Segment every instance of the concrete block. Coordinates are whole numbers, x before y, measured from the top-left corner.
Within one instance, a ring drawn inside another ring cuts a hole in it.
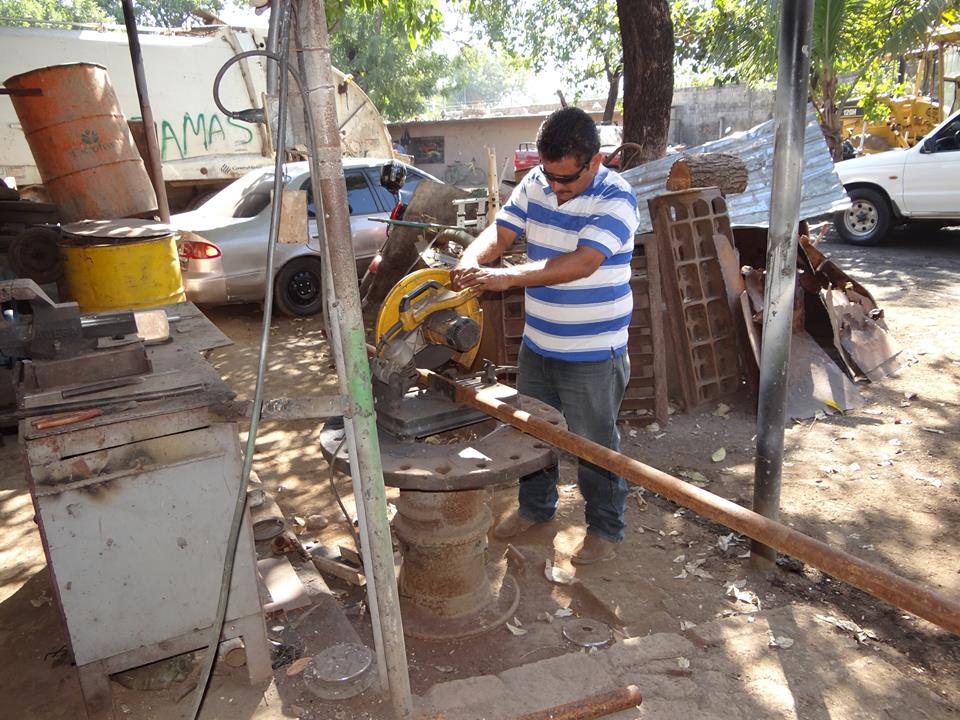
[[[610,671],[606,665],[595,659],[602,652],[592,654],[573,653],[525,665],[503,672],[499,676],[508,690],[515,695],[524,698],[529,711],[548,708],[616,688],[619,684],[616,675]]]

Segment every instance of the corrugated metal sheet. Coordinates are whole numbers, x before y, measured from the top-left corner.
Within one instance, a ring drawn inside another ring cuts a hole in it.
[[[748,185],[745,192],[727,196],[728,210],[733,225],[768,226],[773,167],[774,139],[774,121],[770,120],[751,129],[674,154],[627,171],[622,174],[635,190],[640,206],[640,232],[652,232],[647,200],[665,192],[666,178],[673,163],[683,155],[712,152],[736,154],[742,158],[748,171]],[[811,105],[808,109],[805,133],[804,164],[800,218],[811,218],[848,207],[849,200],[841,184]]]

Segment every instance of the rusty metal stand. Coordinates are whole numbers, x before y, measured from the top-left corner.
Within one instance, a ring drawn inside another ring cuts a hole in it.
[[[379,434],[385,484],[401,489],[394,526],[403,560],[398,583],[404,632],[408,636],[429,640],[447,640],[473,636],[498,627],[511,618],[519,602],[519,588],[515,579],[506,572],[506,566],[487,564],[487,535],[491,522],[487,488],[515,483],[520,477],[556,463],[556,455],[550,446],[513,428],[490,420],[456,432],[470,437],[437,444],[399,440],[385,432]],[[342,472],[348,471],[348,463],[342,452],[333,458],[344,437],[343,428],[324,428],[319,439],[325,456]],[[566,426],[559,411],[530,397],[519,396],[519,407],[546,419],[551,424],[561,428]],[[495,388],[485,394],[496,395]]]
[[[485,489],[446,492],[401,491],[394,526],[399,541],[403,563],[398,580],[401,599],[401,611],[407,636],[428,640],[443,640],[468,637],[495,628],[511,618],[519,603],[519,588],[515,578],[486,564],[487,535],[492,519]]]

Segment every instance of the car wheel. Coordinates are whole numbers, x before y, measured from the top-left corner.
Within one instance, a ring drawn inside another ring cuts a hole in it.
[[[317,259],[306,257],[299,257],[285,264],[275,278],[274,301],[281,313],[293,316],[307,316],[316,314],[322,311],[323,304],[321,263]]]
[[[843,240],[849,243],[859,245],[874,245],[880,242],[887,234],[891,226],[892,216],[891,208],[885,197],[878,191],[868,188],[855,188],[847,192],[852,202],[851,208],[836,213],[834,219],[836,230]]]

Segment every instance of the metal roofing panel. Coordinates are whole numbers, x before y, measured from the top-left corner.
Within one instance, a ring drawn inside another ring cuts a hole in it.
[[[773,119],[746,131],[740,132],[645,164],[622,173],[622,177],[630,183],[636,193],[640,208],[640,226],[637,232],[649,232],[653,229],[646,200],[665,193],[666,178],[673,163],[684,155],[713,152],[735,154],[742,158],[748,171],[748,185],[744,192],[727,196],[728,211],[733,225],[769,227],[769,206],[772,182],[775,132]],[[808,106],[804,151],[804,167],[800,213],[800,219],[815,217],[848,207],[850,202],[841,184],[812,106]]]

